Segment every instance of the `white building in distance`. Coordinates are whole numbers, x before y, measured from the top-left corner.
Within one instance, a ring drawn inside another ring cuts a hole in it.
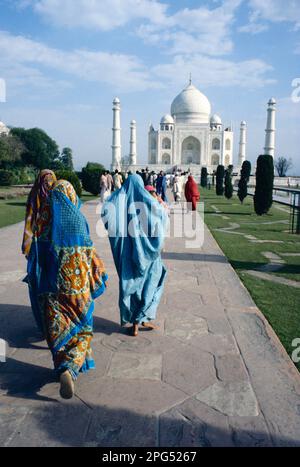
[[[211,114],[211,105],[207,97],[194,86],[190,81],[189,85],[173,100],[170,113],[163,116],[158,130],[155,130],[151,123],[148,135],[148,163],[149,169],[157,170],[161,168],[167,170],[177,166],[184,170],[190,168],[192,172],[199,174],[201,167],[207,167],[208,171],[214,171],[220,163],[225,166],[233,164],[233,132],[230,126],[224,128],[221,118],[215,114]]]
[[[8,135],[10,131],[8,127],[1,121],[0,122],[0,136],[3,135]]]

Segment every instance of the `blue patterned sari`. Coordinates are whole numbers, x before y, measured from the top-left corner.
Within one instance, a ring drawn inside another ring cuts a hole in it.
[[[40,218],[42,225],[32,244],[28,260],[27,277],[32,307],[39,328],[43,330],[53,357],[55,369],[60,373],[67,369],[75,380],[79,372],[86,371],[94,366],[91,349],[91,342],[93,334],[93,321],[94,299],[98,297],[105,291],[107,278],[104,266],[97,254],[90,238],[88,225],[86,220],[79,210],[80,202],[70,182],[60,180],[55,185],[49,197],[49,204],[45,206]]]

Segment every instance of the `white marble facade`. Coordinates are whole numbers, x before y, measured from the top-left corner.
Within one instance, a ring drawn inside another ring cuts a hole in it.
[[[167,170],[171,169],[175,166],[183,168],[190,168],[194,172],[199,172],[201,167],[207,167],[209,171],[214,170],[220,164],[227,166],[233,163],[233,133],[230,127],[224,127],[222,123],[221,118],[217,115],[211,115],[211,106],[207,97],[203,94],[190,82],[188,86],[175,98],[171,106],[171,113],[162,117],[158,131],[154,129],[153,125],[150,125],[148,137],[148,165],[155,169],[159,167],[163,167]]]

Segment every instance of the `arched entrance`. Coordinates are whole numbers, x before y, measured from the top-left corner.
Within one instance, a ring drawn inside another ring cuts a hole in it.
[[[181,163],[184,164],[200,164],[201,146],[200,141],[196,138],[192,136],[189,136],[183,140],[182,144],[181,159]]]
[[[162,163],[165,164],[170,164],[171,160],[170,159],[170,155],[166,153],[164,155],[163,153],[162,159]]]

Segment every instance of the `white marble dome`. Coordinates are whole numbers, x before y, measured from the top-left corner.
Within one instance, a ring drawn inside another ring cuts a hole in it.
[[[199,91],[193,84],[189,84],[174,100],[171,106],[171,115],[176,117],[176,122],[206,123],[210,122],[211,107],[210,103],[206,96]]]
[[[160,123],[163,124],[174,124],[174,120],[172,116],[168,114],[167,114],[165,115],[164,115],[161,119]]]
[[[219,115],[215,114],[213,114],[210,120],[210,123],[213,125],[221,125],[222,123],[221,117]]]

